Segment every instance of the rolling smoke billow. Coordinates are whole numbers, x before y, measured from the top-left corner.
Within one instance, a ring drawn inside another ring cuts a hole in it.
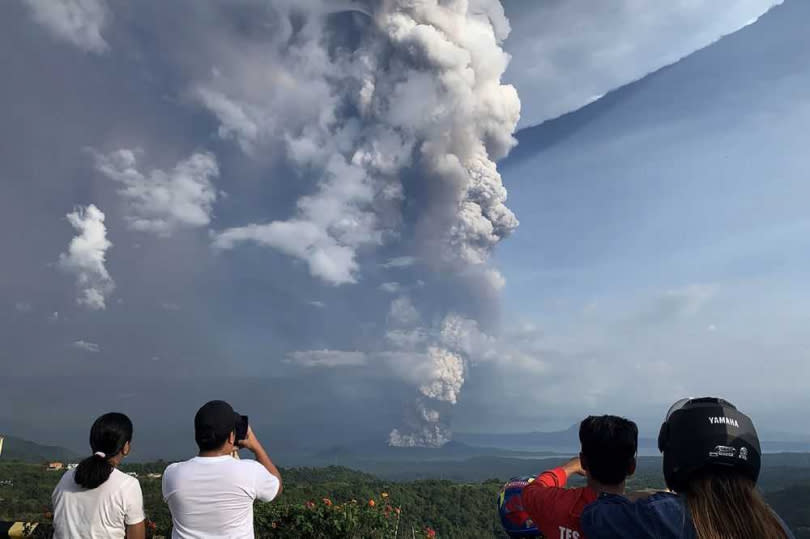
[[[498,0],[371,0],[354,2],[274,2],[276,29],[271,47],[253,62],[243,58],[225,65],[194,86],[193,97],[219,119],[219,135],[234,140],[249,157],[277,152],[292,166],[308,172],[314,183],[312,191],[298,200],[294,214],[287,219],[245,224],[214,233],[213,247],[224,252],[247,242],[262,245],[303,261],[313,277],[336,286],[359,280],[361,254],[380,248],[401,253],[401,266],[414,263],[427,272],[453,276],[466,285],[468,295],[493,299],[504,280],[487,264],[492,249],[519,224],[505,203],[507,196],[495,163],[516,143],[512,135],[519,118],[520,103],[514,87],[499,82],[510,59],[501,46],[510,29]],[[419,395],[403,426],[390,432],[391,445],[440,446],[450,438],[442,414],[458,400],[469,358],[464,349],[446,335],[448,322],[457,319],[462,306],[444,305],[428,317],[408,293],[417,283],[405,283],[392,302],[385,333],[369,353],[416,387]]]

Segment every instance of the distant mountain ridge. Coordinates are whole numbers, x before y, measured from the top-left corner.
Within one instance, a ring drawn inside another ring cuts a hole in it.
[[[491,450],[499,450],[531,452],[540,451],[562,453],[574,453],[579,452],[578,423],[564,430],[549,432],[533,432],[500,434],[492,433],[454,433],[454,440],[473,448],[487,448]],[[763,452],[807,452],[810,448],[810,443],[805,439],[796,438],[792,440],[766,439],[760,439]],[[657,439],[648,437],[640,437],[638,441],[639,450],[651,450],[657,453]]]
[[[491,447],[472,445],[454,439],[440,448],[410,447],[393,447],[378,441],[369,441],[345,445],[338,445],[318,452],[311,456],[314,460],[327,462],[348,459],[365,459],[370,458],[391,461],[402,461],[453,460],[485,456],[522,457],[539,457],[551,455],[543,451],[515,451],[498,447]]]
[[[44,445],[28,440],[7,435],[3,435],[4,439],[0,460],[4,461],[15,460],[28,462],[61,461],[77,462],[82,457],[71,450],[58,446]]]

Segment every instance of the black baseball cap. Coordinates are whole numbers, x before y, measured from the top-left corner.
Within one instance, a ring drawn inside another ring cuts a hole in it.
[[[220,400],[214,400],[208,402],[201,407],[196,414],[194,419],[195,439],[199,445],[209,445],[213,442],[222,443],[227,439],[231,432],[235,431],[236,425],[239,417],[228,402]]]

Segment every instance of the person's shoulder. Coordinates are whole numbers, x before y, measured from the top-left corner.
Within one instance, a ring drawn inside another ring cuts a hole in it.
[[[676,494],[668,492],[659,492],[644,498],[632,501],[623,496],[615,494],[602,494],[596,500],[585,507],[582,514],[583,522],[595,522],[607,517],[611,519],[647,520],[653,515],[670,514],[682,510],[682,501]]]
[[[235,469],[232,476],[239,477],[238,481],[243,482],[246,484],[257,484],[256,481],[275,480],[275,478],[262,464],[255,460],[249,459],[244,459],[242,460],[235,461]]]
[[[184,470],[194,466],[195,458],[192,458],[187,460],[174,462],[167,465],[163,472],[163,476],[179,473]]]
[[[235,466],[240,469],[248,473],[255,473],[263,471],[267,472],[266,469],[262,464],[255,460],[251,459],[242,459],[238,460],[234,459]]]
[[[637,508],[644,508],[653,506],[673,504],[680,504],[679,498],[675,493],[661,491],[636,500],[631,500],[624,496],[616,494],[603,493],[597,497],[595,501],[589,505],[589,508],[594,508],[600,506],[616,505]]]
[[[58,482],[54,490],[56,491],[69,490],[76,486],[75,477],[75,470],[67,470],[62,476]]]
[[[108,480],[124,488],[130,488],[140,484],[137,478],[130,475],[116,468],[114,468]]]
[[[651,507],[649,508],[673,505],[682,505],[682,499],[677,494],[670,492],[662,491],[632,502],[640,507]]]
[[[188,476],[188,474],[193,473],[193,459],[176,462],[170,464],[163,470],[161,482],[164,485],[178,481],[182,481],[183,477]]]
[[[624,496],[617,494],[606,493],[602,493],[596,497],[593,503],[589,504],[589,508],[591,508],[600,505],[628,505],[633,503],[628,499]]]

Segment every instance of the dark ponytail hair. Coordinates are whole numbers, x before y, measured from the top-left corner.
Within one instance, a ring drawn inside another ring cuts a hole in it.
[[[75,482],[82,487],[88,489],[93,489],[104,483],[110,476],[114,468],[109,459],[120,453],[126,443],[132,441],[133,427],[131,420],[125,415],[121,413],[107,413],[95,420],[90,432],[90,447],[95,454],[85,459],[77,466],[74,477]],[[103,457],[98,453],[104,453]]]

